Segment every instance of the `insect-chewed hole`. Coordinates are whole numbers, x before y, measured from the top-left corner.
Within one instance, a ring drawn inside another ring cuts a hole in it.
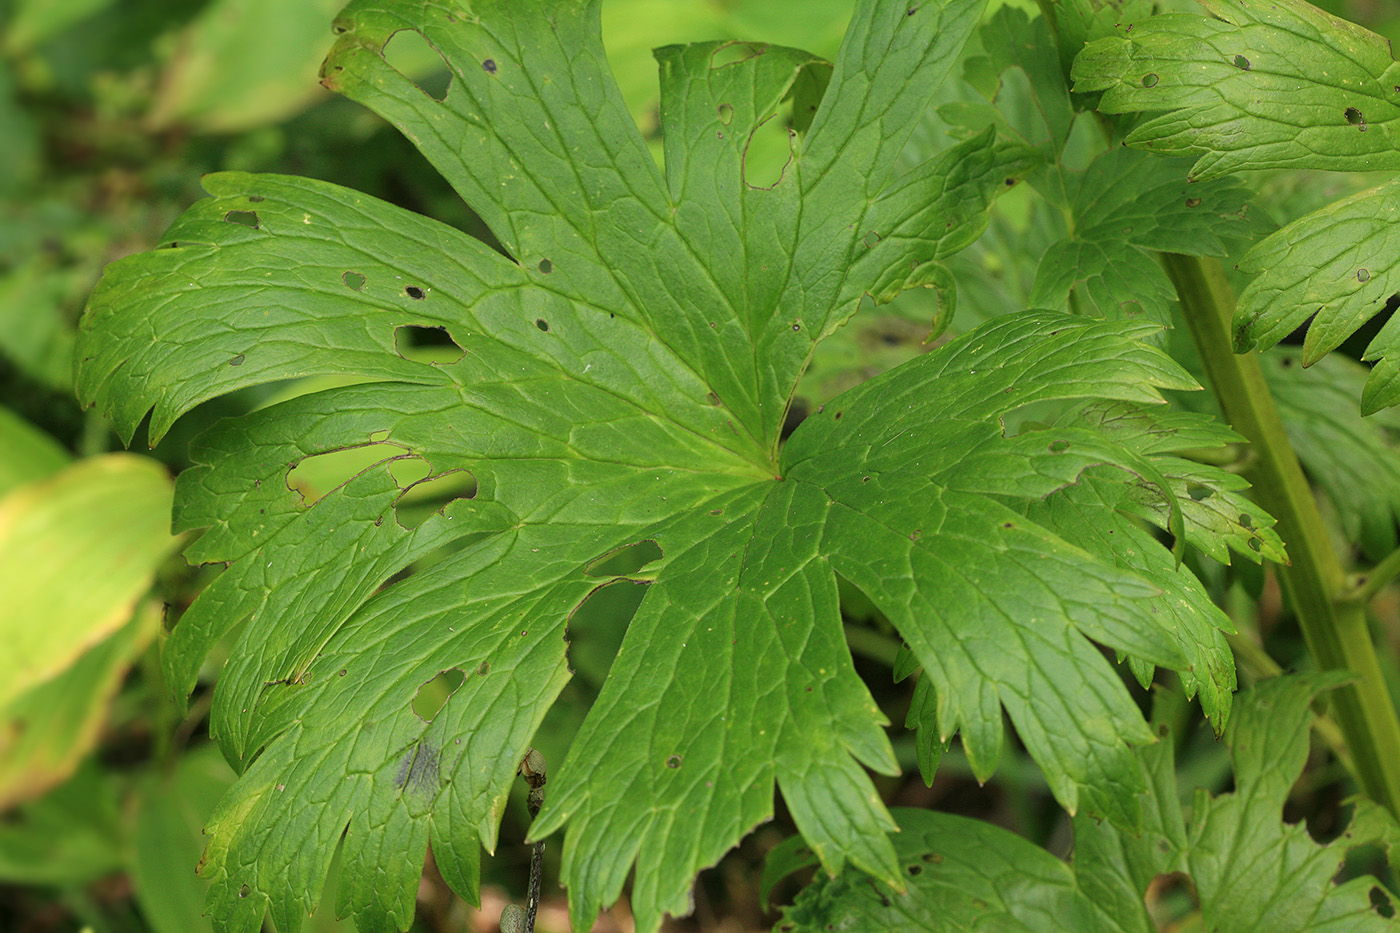
[[[768,48],[767,44],[736,41],[732,41],[717,47],[711,54],[709,66],[711,70],[717,69],[747,61],[757,58],[767,52]]]
[[[359,291],[362,290],[367,281],[365,275],[351,271],[345,271],[342,276],[342,281],[345,285],[353,290]]]
[[[1251,70],[1252,65],[1249,59],[1243,55],[1234,55],[1233,63],[1236,67],[1246,71]]]
[[[439,673],[420,687],[412,702],[413,712],[425,722],[432,722],[451,696],[465,680],[465,674],[459,669],[454,667]]]
[[[584,682],[596,685],[603,682],[616,655],[628,626],[648,589],[648,585],[626,580],[616,580],[604,584],[591,592],[571,614],[568,623],[568,651],[570,667],[579,673]]]
[[[312,504],[366,470],[395,456],[402,456],[402,448],[381,444],[366,444],[327,452],[306,457],[297,462],[287,474],[286,483],[289,488],[299,493],[307,506]]]
[[[427,460],[413,455],[393,459],[388,462],[388,469],[396,484],[405,491],[426,479],[431,473],[431,467]]]
[[[1347,107],[1344,112],[1345,118],[1350,125],[1364,126],[1366,122],[1364,117],[1361,111],[1354,107]]]
[[[543,274],[550,274],[553,270],[553,264],[551,260],[547,258],[544,258],[539,261],[538,266],[539,271]]]
[[[447,62],[436,49],[431,46],[421,33],[414,30],[401,30],[392,34],[383,49],[384,60],[397,71],[412,82],[427,96],[437,101],[444,101],[450,90],[452,78]]]
[[[645,539],[614,550],[590,562],[585,568],[585,573],[590,576],[601,577],[625,576],[639,571],[663,556],[663,551],[654,539]]]
[[[417,300],[422,300],[426,298],[427,293],[425,289],[419,286],[413,285],[405,287],[405,293],[410,299]]]
[[[395,349],[402,358],[415,361],[440,365],[454,363],[461,359],[464,354],[462,347],[453,339],[445,327],[439,326],[401,325],[395,329]]]
[[[402,477],[393,469],[401,464],[422,464],[426,467],[426,461],[408,459],[391,463],[390,468],[395,478],[405,490],[394,505],[397,522],[404,528],[415,528],[434,514],[443,513],[452,502],[464,499],[469,500],[477,496],[478,486],[475,476],[467,470],[452,470],[434,476],[425,474],[404,484],[403,479],[408,479],[411,474],[404,473]]]
[[[1167,922],[1167,926],[1175,926],[1177,922],[1199,910],[1200,902],[1193,879],[1188,874],[1181,872],[1159,873],[1148,885],[1145,897],[1147,903],[1164,907],[1170,904],[1179,905],[1169,910],[1170,916],[1160,918]]]
[[[535,326],[542,332],[549,332],[550,326],[546,320],[541,318],[535,320]]]
[[[741,174],[743,182],[751,188],[770,189],[780,184],[792,160],[796,135],[776,113],[767,116],[752,129],[745,143],[741,160]]]
[[[248,227],[254,229],[258,229],[260,224],[259,218],[256,211],[230,210],[224,216],[224,220],[227,222]]]

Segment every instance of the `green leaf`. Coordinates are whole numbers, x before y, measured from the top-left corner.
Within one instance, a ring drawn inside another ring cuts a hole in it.
[[[1190,176],[1203,181],[1245,169],[1288,168],[1294,169],[1377,170],[1400,168],[1395,119],[1400,116],[1400,67],[1392,58],[1388,40],[1299,0],[1202,0],[1212,17],[1175,13],[1119,21],[1117,35],[1092,42],[1076,58],[1072,74],[1077,92],[1104,91],[1098,108],[1107,113],[1172,111],[1139,124],[1126,138],[1127,145],[1164,152],[1198,156]]]
[[[434,222],[332,184],[278,176],[220,173],[156,251],[112,265],[91,302],[79,340],[78,388],[130,439],[149,410],[152,440],[199,402],[249,385],[315,376],[314,389],[209,429],[176,486],[175,527],[205,529],[188,558],[229,565],[177,624],[162,658],[171,687],[186,694],[213,645],[237,637],[216,691],[210,729],[241,776],[212,817],[201,873],[213,880],[208,908],[221,930],[255,930],[267,912],[282,933],[294,933],[317,901],[339,842],[344,856],[338,906],[367,931],[407,929],[427,846],[452,888],[475,900],[480,847],[492,850],[520,758],[569,677],[567,625],[590,594],[613,579],[639,579],[648,589],[531,831],[539,839],[561,829],[572,924],[585,929],[635,872],[630,903],[643,932],[686,910],[691,879],[773,812],[775,786],[828,874],[850,865],[897,888],[905,877],[868,769],[896,771],[883,717],[856,673],[841,627],[836,575],[856,584],[900,630],[934,690],[940,742],[959,732],[980,777],[992,774],[1001,750],[1003,705],[1064,805],[1136,826],[1144,782],[1130,747],[1154,738],[1099,644],[1177,670],[1193,663],[1146,577],[1076,546],[1025,516],[1030,503],[1111,468],[1181,540],[1193,531],[1185,501],[1147,439],[1088,421],[1047,435],[1005,427],[1028,404],[1099,398],[1156,406],[1162,390],[1196,387],[1168,357],[1143,343],[1156,329],[1032,311],[999,319],[828,403],[782,445],[785,416],[814,346],[871,299],[947,281],[939,263],[983,229],[989,203],[1027,165],[1024,153],[983,133],[894,176],[898,154],[981,13],[982,0],[860,3],[836,63],[757,43],[706,43],[659,50],[666,169],[659,173],[604,66],[595,2],[478,1],[470,8],[379,0],[346,8],[325,81],[395,121],[489,224],[503,252]],[[405,28],[422,34],[453,74],[445,99],[430,96],[384,63],[384,42]],[[418,691],[453,670],[462,682],[428,721]],[[431,359],[413,348],[420,329],[440,329],[458,351]],[[620,549],[644,545],[654,557],[642,574],[607,563]],[[350,449],[353,474],[335,483],[330,459]],[[992,489],[987,480],[1025,471],[1024,484]]]
[[[0,709],[24,692],[67,669],[88,649],[126,625],[158,566],[179,542],[168,533],[165,516],[170,502],[170,483],[163,467],[151,460],[122,453],[83,460],[48,478],[14,488],[0,500],[0,593],[4,593],[5,609],[0,618],[0,636],[7,648],[0,656]],[[70,579],[76,567],[83,574],[83,586],[73,586]]]
[[[72,458],[55,439],[8,408],[0,407],[0,444],[7,454],[0,462],[0,494],[8,493],[13,487],[57,473]]]
[[[1400,457],[1395,438],[1400,435],[1400,411],[1385,409],[1363,419],[1354,404],[1368,375],[1365,367],[1342,355],[1330,355],[1306,369],[1301,364],[1301,349],[1281,346],[1260,362],[1283,419],[1289,441],[1314,482],[1332,502],[1349,540],[1359,542],[1370,557],[1378,561],[1397,546],[1395,523],[1400,513]]]
[[[1302,825],[1282,822],[1282,807],[1308,756],[1309,701],[1319,692],[1345,682],[1348,675],[1334,672],[1269,680],[1241,695],[1226,738],[1235,765],[1235,790],[1215,797],[1200,788],[1185,820],[1178,799],[1169,740],[1140,752],[1150,788],[1144,831],[1136,837],[1082,815],[1074,820],[1074,860],[1068,865],[1014,834],[978,821],[924,810],[894,810],[901,831],[894,843],[908,883],[905,891],[890,889],[850,871],[831,879],[819,876],[785,912],[778,929],[792,933],[841,929],[975,930],[1039,930],[1051,921],[1057,929],[1144,933],[1157,928],[1144,909],[1143,896],[1159,874],[1178,872],[1189,876],[1200,903],[1200,930],[1283,933],[1395,930],[1400,922],[1377,912],[1368,894],[1380,884],[1367,875],[1338,884],[1332,881],[1347,849],[1380,843],[1392,852],[1400,830],[1389,813],[1363,800],[1348,831],[1332,844],[1318,845]],[[803,864],[786,842],[764,879],[769,884]]]
[[[965,817],[924,810],[898,809],[893,811],[901,831],[895,838],[895,848],[909,886],[901,893],[875,885],[851,871],[830,879],[819,876],[783,914],[783,920],[775,929],[790,933],[821,933],[832,930],[972,931],[977,930],[1033,931],[1051,923],[1055,928],[1093,933],[1119,933],[1147,928],[1123,926],[1104,920],[1067,864],[1007,830]]]
[[[1072,305],[1083,313],[1109,319],[1142,318],[1168,327],[1177,296],[1155,254],[1159,252],[1220,256],[1227,255],[1229,242],[1248,238],[1260,228],[1261,215],[1250,209],[1248,191],[1233,181],[1189,183],[1182,160],[1156,159],[1118,146],[1099,156],[1083,173],[1073,177],[1072,234],[1049,248],[1041,260],[1030,299],[1032,306],[1066,309]]]
[[[1307,322],[1308,326],[1301,362],[1308,367],[1333,350],[1376,315],[1391,308],[1400,290],[1400,268],[1394,259],[1400,236],[1395,217],[1400,200],[1400,180],[1393,180],[1378,187],[1350,196],[1296,220],[1255,246],[1238,264],[1241,271],[1259,275],[1241,293],[1234,320],[1235,345],[1242,352],[1252,347],[1267,349]],[[1361,409],[1366,415],[1400,403],[1400,324],[1388,320],[1367,346],[1362,359],[1375,362],[1361,396]]]

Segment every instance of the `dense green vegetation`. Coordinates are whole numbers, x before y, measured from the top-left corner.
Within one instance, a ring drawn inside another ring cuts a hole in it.
[[[1400,71],[1380,36],[1295,0],[1158,10],[1151,3],[838,0],[353,2],[343,10],[242,0],[187,4],[72,1],[0,5],[5,232],[0,234],[0,590],[8,595],[0,685],[0,924],[23,930],[452,930],[519,926],[544,853],[542,930],[624,922],[637,928],[1390,930],[1400,772],[1394,576],[1400,568],[1395,213]]]

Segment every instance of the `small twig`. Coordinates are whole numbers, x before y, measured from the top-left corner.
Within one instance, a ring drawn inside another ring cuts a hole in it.
[[[1343,597],[1348,603],[1365,605],[1400,574],[1400,548],[1389,554],[1368,572],[1352,575],[1352,589]]]
[[[526,780],[530,788],[527,804],[528,811],[532,819],[537,816],[543,802],[546,767],[543,754],[530,747],[520,764],[519,772]],[[532,847],[529,884],[525,916],[524,933],[533,933],[539,906],[543,866],[544,842],[539,840]]]

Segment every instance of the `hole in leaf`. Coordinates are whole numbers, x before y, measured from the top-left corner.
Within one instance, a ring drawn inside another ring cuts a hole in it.
[[[1365,126],[1366,121],[1360,110],[1354,107],[1349,107],[1344,111],[1344,115],[1348,123],[1352,125]]]
[[[479,489],[474,475],[468,470],[452,470],[435,476],[423,475],[404,484],[404,492],[394,504],[396,519],[401,527],[416,528],[434,514],[443,513],[453,501],[474,499]],[[407,459],[390,463],[391,473],[397,481],[401,480],[400,473],[395,468],[403,464],[419,463],[426,467],[426,460]],[[405,472],[402,478],[407,480],[412,474]]]
[[[257,213],[253,211],[232,210],[227,212],[224,216],[224,221],[254,229],[259,229],[259,219]]]
[[[568,617],[568,653],[570,667],[579,673],[581,683],[600,685],[606,677],[630,622],[647,591],[648,585],[623,579],[606,583],[591,592]]]
[[[327,493],[368,469],[394,456],[402,455],[402,448],[378,444],[369,444],[335,450],[306,457],[296,463],[287,475],[286,484],[290,489],[299,493],[304,504],[309,506],[324,497]]]
[[[1249,547],[1256,552],[1260,552],[1262,548],[1262,544],[1260,538],[1250,538],[1248,542]]]
[[[1379,915],[1385,918],[1393,918],[1397,913],[1390,897],[1384,889],[1377,885],[1373,885],[1369,891],[1369,899],[1372,909]]]
[[[653,539],[645,539],[614,550],[590,562],[585,568],[585,573],[590,576],[599,577],[613,577],[633,574],[664,556],[661,547]]]
[[[1241,527],[1248,529],[1252,529],[1253,527],[1251,514],[1246,513],[1241,513],[1238,518],[1238,522]]]
[[[369,438],[369,442],[376,444],[382,443],[388,440],[390,433],[388,430],[378,430],[370,433]]]
[[[416,300],[422,300],[426,297],[426,293],[424,289],[418,286],[408,286],[405,290],[406,295],[410,298]]]
[[[915,864],[907,866],[907,871],[910,876],[917,876],[921,874],[923,869],[921,865]]]
[[[442,102],[449,92],[452,78],[447,62],[422,34],[414,30],[400,30],[390,36],[383,49],[383,60],[416,86],[423,94],[436,101]]]
[[[461,685],[466,677],[461,670],[455,667],[441,672],[419,688],[412,702],[413,712],[425,722],[432,722],[450,697]]]
[[[1144,75],[1141,82],[1143,87],[1150,88],[1155,87],[1159,82],[1159,76],[1155,73],[1149,73]]]
[[[1070,446],[1069,442],[1062,440],[1056,440],[1049,444],[1047,449],[1052,453],[1060,453],[1066,451]]]
[[[498,70],[496,62],[492,59],[485,59],[482,64],[483,70],[490,74],[495,74]]]
[[[406,491],[410,487],[421,482],[431,474],[431,468],[427,460],[414,456],[406,456],[393,459],[389,461],[387,467],[391,475],[398,486]]]
[[[754,59],[766,53],[768,47],[764,44],[736,41],[732,41],[718,47],[711,53],[709,66],[712,70],[736,64]]]
[[[455,363],[464,357],[464,351],[453,339],[444,326],[401,325],[395,329],[395,350],[404,359],[437,365]]]
[[[728,126],[732,122],[734,110],[733,106],[728,103],[721,103],[717,108],[717,114],[720,121],[723,125]]]
[[[547,332],[550,330],[550,326],[546,320],[542,319],[536,319],[535,326],[542,332]]]
[[[553,270],[553,263],[547,258],[539,260],[538,267],[539,271],[544,274],[550,274]]]
[[[1210,487],[1196,483],[1187,483],[1187,490],[1188,494],[1193,501],[1203,501],[1214,495],[1214,490]]]
[[[247,898],[251,893],[251,888],[246,882],[240,886],[238,894],[240,898]]]
[[[361,290],[364,286],[366,282],[366,277],[359,273],[348,271],[342,275],[342,280],[345,285],[350,288],[357,291]]]
[[[862,239],[863,245],[868,249],[872,248],[879,242],[881,238],[877,231],[868,231]]]
[[[1252,66],[1249,59],[1242,55],[1235,55],[1233,61],[1233,63],[1236,67],[1246,71],[1250,70]]]
[[[489,673],[490,665],[488,661],[484,661],[477,667],[476,674],[479,676],[485,676]]]
[[[683,760],[681,755],[677,754],[672,754],[666,760],[666,766],[671,769],[676,769],[680,768]]]
[[[235,367],[242,365],[246,358],[244,354],[240,354],[230,358],[228,365]]]
[[[1369,271],[1365,268],[1359,268],[1356,274],[1356,277],[1358,281],[1363,283],[1369,281],[1370,277],[1371,277]]]

